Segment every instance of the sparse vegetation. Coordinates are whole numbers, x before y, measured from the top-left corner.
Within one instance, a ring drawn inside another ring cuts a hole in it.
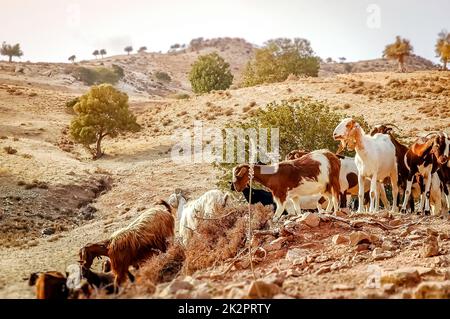
[[[98,55],[100,55],[100,54],[99,50],[94,50],[92,54],[93,55],[94,55],[97,60]]]
[[[221,57],[216,53],[213,53],[201,56],[197,60],[193,65],[189,77],[191,83],[192,89],[195,93],[207,93],[213,90],[224,90],[229,88],[232,83],[233,79],[230,69],[230,65]]]
[[[156,73],[155,71],[154,77],[158,80],[164,82],[170,82],[172,80],[169,74],[165,72],[161,71],[157,71]]]
[[[133,51],[133,47],[131,46],[126,46],[124,49],[125,53],[126,51],[128,55]]]
[[[9,60],[9,62],[12,62],[12,58],[15,57],[19,57],[23,56],[23,52],[20,47],[20,44],[18,43],[14,45],[7,44],[6,42],[3,42],[0,50],[0,54],[4,56],[8,56]]]
[[[308,40],[299,38],[291,39],[280,38],[273,40],[269,40],[262,49],[257,49],[253,60],[248,63],[243,75],[243,86],[252,86],[265,83],[284,82],[290,74],[299,75],[318,76],[320,58],[315,56]]]
[[[172,98],[181,100],[185,99],[189,99],[190,97],[190,95],[186,93],[179,93],[175,94],[171,96]]]
[[[413,48],[409,40],[401,38],[400,36],[397,36],[395,42],[386,46],[383,52],[383,57],[386,58],[396,60],[398,61],[399,69],[400,72],[406,72],[405,65],[405,59],[413,53]]]
[[[68,60],[73,63],[75,62],[76,58],[76,57],[77,56],[73,55],[69,57]]]
[[[127,94],[121,92],[110,85],[101,85],[92,87],[88,93],[80,97],[79,102],[75,104],[74,109],[76,116],[72,121],[70,127],[70,133],[73,139],[78,143],[82,144],[92,155],[94,159],[100,158],[103,154],[101,147],[102,140],[107,136],[114,138],[120,133],[137,131],[141,128],[136,122],[136,118],[128,108],[128,98]],[[96,144],[94,148],[90,148],[92,144]]]
[[[99,52],[100,56],[101,54],[102,60],[103,58],[107,53],[108,52],[104,49],[101,49]]]
[[[12,155],[17,153],[17,150],[10,146],[5,146],[4,149],[4,151],[8,154]]]
[[[87,85],[91,86],[92,85],[96,85],[106,83],[114,85],[123,77],[123,69],[117,66],[113,66],[113,70],[103,67],[95,68],[77,67],[73,72],[74,77],[78,80],[83,82]]]
[[[138,49],[138,53],[142,53],[147,51],[147,47],[145,46],[143,46]]]

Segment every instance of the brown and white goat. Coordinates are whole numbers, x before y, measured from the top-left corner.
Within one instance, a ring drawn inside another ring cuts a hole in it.
[[[328,211],[334,205],[335,213],[339,208],[339,195],[340,191],[339,182],[340,161],[334,154],[327,150],[319,150],[307,154],[295,160],[281,162],[273,165],[254,165],[254,180],[265,186],[272,192],[277,208],[274,216],[274,220],[278,220],[285,209],[286,202],[291,199],[294,204],[296,212],[301,212],[299,201],[300,196],[319,194],[323,194],[332,198],[329,203]],[[241,191],[249,184],[249,164],[242,164],[237,166],[233,170],[233,181],[234,187],[237,191]]]
[[[102,256],[109,256],[111,263],[111,270],[115,276],[114,286],[117,291],[119,285],[125,281],[127,274],[130,278],[129,267],[138,265],[159,252],[164,252],[167,250],[169,243],[173,241],[175,225],[174,209],[164,201],[160,201],[157,207],[152,208],[145,211],[135,220],[128,226],[113,233],[109,239],[95,244],[88,244],[80,250],[80,258],[82,265],[89,269],[95,257]]]
[[[448,213],[450,213],[450,139],[447,133],[439,133],[434,140],[432,148],[432,152],[436,160],[439,167],[437,173],[439,177],[442,184],[442,189],[444,194],[445,194]]]
[[[439,166],[437,158],[434,154],[433,147],[436,141],[436,137],[432,137],[428,136],[417,139],[415,143],[413,143],[406,153],[404,159],[406,168],[408,169],[408,173],[407,182],[404,200],[401,211],[406,212],[407,203],[411,194],[411,188],[416,175],[423,177],[423,182],[421,192],[422,193],[419,212],[423,211],[425,215],[430,215],[430,192],[433,174],[436,172]]]

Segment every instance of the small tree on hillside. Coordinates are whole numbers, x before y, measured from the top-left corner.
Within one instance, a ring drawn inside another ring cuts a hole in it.
[[[128,46],[124,48],[124,51],[127,52],[128,56],[133,50],[133,47],[132,46]]]
[[[405,59],[413,53],[413,48],[409,40],[403,39],[398,35],[395,42],[386,46],[383,52],[383,57],[386,58],[396,60],[398,61],[399,69],[400,72],[406,72],[405,65]]]
[[[290,74],[299,75],[318,76],[320,63],[320,59],[315,56],[309,41],[305,39],[297,38],[293,39],[279,38],[280,39],[269,40],[262,49],[256,49],[254,57],[247,65],[243,75],[243,86],[251,86],[265,83],[284,82]]]
[[[103,60],[103,58],[107,53],[108,52],[104,49],[101,49],[100,52],[99,52],[102,58]]]
[[[100,158],[103,154],[101,147],[101,143],[104,137],[109,136],[113,138],[124,132],[137,132],[140,128],[136,121],[136,118],[128,108],[128,95],[107,84],[103,84],[98,86],[93,86],[87,94],[81,96],[79,100],[73,107],[76,116],[72,121],[70,127],[70,133],[73,139],[78,143],[82,144],[92,155],[94,160]],[[95,143],[94,149],[90,146]]]
[[[20,47],[20,44],[18,43],[14,45],[7,44],[6,42],[3,42],[0,50],[0,54],[4,56],[8,56],[9,57],[9,61],[11,64],[13,56],[14,57],[19,57],[23,56],[23,52]]]
[[[447,71],[447,64],[450,59],[450,33],[447,32],[447,30],[442,30],[438,35],[438,37],[435,49],[437,56],[440,57],[443,64],[443,69]]]
[[[145,46],[143,46],[139,48],[138,53],[142,53],[147,51],[147,47]]]
[[[96,60],[99,54],[100,56],[100,54],[99,50],[95,50],[95,52],[94,50],[92,54],[95,56]]]
[[[215,52],[210,54],[199,56],[198,60],[193,65],[189,77],[191,83],[192,89],[195,93],[206,93],[215,90],[224,90],[229,88],[233,80],[233,76],[230,69],[230,65],[220,56]]]
[[[71,56],[67,59],[73,63],[75,62],[76,58],[76,56],[74,55]]]

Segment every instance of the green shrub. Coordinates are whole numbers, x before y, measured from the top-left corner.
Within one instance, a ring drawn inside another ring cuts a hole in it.
[[[112,66],[113,71],[119,76],[120,80],[121,79],[125,76],[124,69],[118,65],[114,64]]]
[[[119,70],[116,65],[116,68],[110,69],[102,67],[97,68],[93,68],[79,67],[75,69],[73,74],[77,80],[81,81],[87,85],[91,86],[105,83],[115,85],[121,78]]]
[[[216,52],[201,56],[197,60],[193,65],[189,77],[193,92],[198,93],[207,93],[213,90],[224,90],[229,88],[232,83],[233,79],[230,69],[230,65],[220,56]]]
[[[297,75],[318,76],[320,63],[320,59],[315,56],[308,40],[297,38],[293,39],[294,40],[281,38],[268,41],[263,48],[256,49],[255,56],[247,65],[243,75],[243,86],[252,86],[265,83],[281,82],[286,80],[290,74]]]
[[[279,145],[280,161],[283,161],[286,155],[292,150],[301,149],[312,151],[320,149],[328,149],[333,152],[337,151],[339,143],[334,140],[332,136],[335,128],[346,115],[333,111],[329,106],[324,103],[300,97],[299,101],[293,102],[288,101],[274,102],[268,104],[265,109],[258,110],[254,116],[244,121],[228,125],[229,128],[240,128],[244,129],[253,128],[259,129],[260,127],[269,129],[268,139],[270,136],[270,129],[275,128],[279,128]],[[221,170],[222,174],[217,186],[226,188],[231,180],[231,170],[238,163],[221,163],[215,165]],[[368,126],[364,118],[360,117],[352,117],[359,122],[366,132],[368,131]],[[347,152],[343,154],[354,156],[354,153]],[[248,144],[247,146],[247,161],[248,159]]]
[[[161,71],[157,71],[156,73],[155,71],[154,77],[158,80],[164,82],[170,82],[172,80],[168,73]]]

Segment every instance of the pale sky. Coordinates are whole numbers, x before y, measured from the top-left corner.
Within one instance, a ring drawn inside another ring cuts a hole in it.
[[[95,49],[107,49],[108,55],[123,54],[124,46],[131,45],[135,48],[146,45],[150,51],[166,51],[173,43],[187,43],[194,37],[241,37],[252,43],[260,45],[270,38],[281,37],[300,37],[310,39],[314,51],[322,58],[332,57],[336,59],[342,56],[351,61],[380,57],[385,44],[392,42],[397,34],[410,39],[415,53],[436,62],[434,47],[437,35],[442,28],[450,31],[450,0],[444,0],[289,0],[138,0],[0,0],[0,42],[20,43],[25,54],[21,61],[33,61],[66,62],[70,55],[75,54],[78,60],[94,58],[91,54]]]

